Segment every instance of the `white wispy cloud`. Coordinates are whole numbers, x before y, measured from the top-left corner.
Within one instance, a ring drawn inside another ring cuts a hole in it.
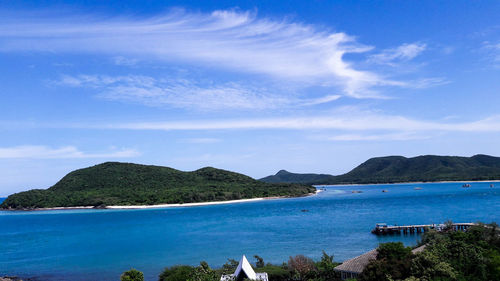
[[[451,83],[451,81],[443,77],[431,77],[429,78],[425,78],[417,79],[412,81],[404,82],[408,88],[420,89],[424,89],[438,86],[445,85]]]
[[[189,143],[198,144],[205,144],[218,143],[222,141],[221,139],[217,138],[188,138],[190,139],[185,139],[185,142]]]
[[[487,55],[492,62],[495,67],[500,67],[500,41],[495,43],[496,42],[485,41],[482,46],[482,50],[485,51]]]
[[[330,95],[326,96],[319,98],[307,100],[302,101],[302,105],[306,106],[310,106],[315,105],[327,103],[334,101],[342,97],[340,96],[342,95]]]
[[[223,69],[244,73],[255,73],[277,78],[291,80],[300,83],[311,83],[341,87],[343,94],[357,98],[374,98],[382,96],[372,88],[380,86],[406,86],[398,82],[371,71],[356,69],[352,63],[345,60],[344,55],[350,53],[361,53],[369,51],[372,47],[359,44],[353,37],[341,32],[334,32],[298,22],[259,17],[253,12],[223,11],[215,11],[211,13],[191,13],[180,10],[176,10],[159,16],[148,18],[106,18],[89,15],[70,15],[54,17],[25,17],[21,16],[0,18],[0,52],[44,51],[54,53],[85,53],[103,54],[118,58],[115,62],[128,63],[127,57],[160,59],[164,61],[194,66],[202,65],[211,69]],[[387,60],[398,58],[403,59],[414,57],[425,46],[421,44],[408,44],[397,49],[397,54],[381,54],[378,59]]]
[[[417,134],[413,132],[405,132],[399,133],[398,133],[366,134],[343,134],[331,136],[316,136],[312,138],[316,140],[337,141],[401,141],[416,140],[427,139],[431,137],[428,135]]]
[[[135,157],[140,155],[140,153],[131,149],[118,150],[101,153],[90,153],[84,152],[73,146],[65,146],[57,148],[52,148],[47,146],[37,145],[27,145],[23,146],[5,147],[0,147],[0,159],[21,158],[44,159],[74,158],[122,158]]]
[[[136,65],[139,61],[140,60],[132,58],[128,58],[121,56],[117,56],[112,58],[113,63],[120,66],[132,66]]]
[[[146,122],[111,124],[86,125],[82,124],[76,125],[76,127],[93,129],[113,129],[136,130],[163,130],[167,131],[182,130],[255,130],[261,129],[266,130],[274,129],[307,130],[329,129],[351,131],[364,131],[383,130],[397,132],[422,132],[426,131],[463,132],[500,132],[500,116],[492,116],[488,118],[466,122],[441,122],[420,120],[394,115],[387,115],[371,113],[364,113],[343,117],[332,116],[296,117],[288,118],[246,119],[220,120],[200,120],[161,122]]]
[[[399,62],[409,61],[409,60],[413,59],[419,55],[426,50],[427,45],[423,43],[417,43],[406,43],[394,48],[383,50],[381,53],[375,54],[369,57],[369,61],[374,63],[383,64],[394,66]]]
[[[99,90],[98,96],[107,100],[127,101],[139,103],[150,106],[168,106],[180,108],[195,108],[203,110],[242,109],[258,109],[256,110],[290,107],[308,106],[331,102],[338,99],[342,95],[330,95],[318,98],[301,98],[291,94],[279,94],[269,93],[267,89],[254,87],[237,83],[203,83],[186,79],[158,79],[147,76],[130,75],[125,76],[86,75],[70,76],[65,75],[55,84],[76,87],[87,87]]]

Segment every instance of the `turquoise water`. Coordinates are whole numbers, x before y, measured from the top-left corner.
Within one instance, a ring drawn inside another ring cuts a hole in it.
[[[391,224],[416,224],[439,223],[449,219],[458,222],[500,222],[500,183],[490,189],[490,183],[473,183],[471,188],[462,188],[460,183],[435,183],[429,184],[370,185],[360,186],[328,186],[326,191],[311,197],[288,199],[268,200],[256,202],[197,207],[138,210],[92,210],[13,212],[0,211],[0,275],[15,275],[29,277],[37,277],[41,280],[118,280],[120,273],[132,267],[144,272],[147,280],[156,280],[163,267],[178,264],[188,264],[195,265],[204,259],[213,267],[221,266],[228,258],[238,259],[243,253],[250,257],[258,253],[267,262],[280,263],[288,260],[289,255],[304,254],[313,258],[319,258],[322,250],[335,256],[335,260],[340,261],[358,255],[375,247],[381,242],[392,241],[402,241],[409,246],[415,244],[418,238],[414,235],[378,237],[369,233],[375,223],[384,222]],[[351,193],[359,189],[364,193]],[[423,190],[413,190],[418,185]],[[300,212],[305,208],[310,212]]]

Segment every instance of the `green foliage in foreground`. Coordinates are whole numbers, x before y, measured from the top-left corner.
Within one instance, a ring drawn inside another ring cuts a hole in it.
[[[254,256],[256,259],[256,265],[253,269],[257,272],[265,272],[269,275],[269,280],[276,281],[290,281],[294,280],[299,281],[303,280],[314,281],[333,281],[340,280],[338,274],[334,272],[333,268],[339,264],[333,262],[333,256],[330,256],[323,252],[323,256],[320,261],[316,262],[302,255],[298,255],[289,259],[288,263],[283,263],[282,265],[264,264],[264,260],[258,256]],[[229,259],[227,263],[223,265],[220,269],[211,269],[206,262],[201,262],[200,266],[196,267],[181,265],[165,268],[159,277],[159,281],[212,281],[219,280],[223,274],[233,274],[239,263],[235,260]]]
[[[325,174],[303,174],[291,173],[283,170],[274,175],[262,178],[261,181],[273,183],[330,184],[347,184],[351,183],[356,184],[381,183],[409,182],[458,181],[495,180],[500,179],[500,157],[494,157],[486,155],[477,155],[469,157],[443,156],[428,155],[409,158],[398,156],[393,156],[372,158],[363,163],[346,174],[336,176]]]
[[[121,275],[120,280],[123,281],[144,281],[144,278],[143,273],[135,269],[131,269],[131,270],[125,272]]]
[[[421,243],[427,245],[424,251],[413,255],[410,249],[405,247],[400,243],[393,243],[381,244],[377,260],[371,262],[359,277],[357,281],[386,280],[424,281],[429,280],[475,280],[479,281],[500,280],[500,234],[497,224],[473,226],[467,232],[455,231],[450,231],[442,233],[430,232],[424,235]]]
[[[185,172],[166,167],[141,165],[128,163],[107,162],[99,165],[74,171],[62,178],[58,183],[46,190],[36,189],[11,195],[2,203],[1,208],[19,209],[86,206],[135,205],[149,205],[169,203],[183,203],[217,201],[279,196],[303,196],[315,191],[314,187],[306,185],[294,184],[271,184],[258,181],[241,174],[208,167],[191,172]]]

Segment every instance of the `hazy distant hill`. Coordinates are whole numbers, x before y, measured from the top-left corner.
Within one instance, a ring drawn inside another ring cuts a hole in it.
[[[262,181],[269,182],[320,184],[366,183],[389,183],[400,182],[431,181],[488,180],[496,180],[500,179],[500,158],[486,155],[476,155],[472,157],[442,156],[427,155],[410,158],[399,156],[394,156],[371,158],[346,174],[336,176],[321,174],[296,174],[287,172],[282,170],[275,175],[263,178]]]
[[[315,191],[315,187],[298,184],[274,184],[261,182],[245,175],[209,167],[190,172],[185,172],[166,167],[141,165],[128,163],[107,162],[99,165],[74,171],[62,178],[58,183],[46,190],[37,189],[11,195],[0,206],[4,208],[29,208],[116,205],[147,205],[167,203],[182,203],[216,201],[275,196],[301,196]]]
[[[317,183],[332,181],[335,177],[331,175],[327,174],[318,174],[310,173],[304,174],[296,173],[292,173],[285,170],[281,170],[274,175],[268,176],[259,180],[270,183]]]

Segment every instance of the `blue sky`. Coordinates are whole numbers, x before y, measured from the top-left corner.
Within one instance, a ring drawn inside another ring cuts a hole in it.
[[[469,156],[480,153],[500,156],[500,128],[500,3],[496,1],[35,1],[0,1],[0,196],[28,189],[49,187],[69,171],[107,161],[119,161],[169,166],[182,170],[194,170],[208,165],[239,172],[258,178],[286,169],[294,172],[343,173],[371,157],[390,155],[414,156],[428,154]]]

